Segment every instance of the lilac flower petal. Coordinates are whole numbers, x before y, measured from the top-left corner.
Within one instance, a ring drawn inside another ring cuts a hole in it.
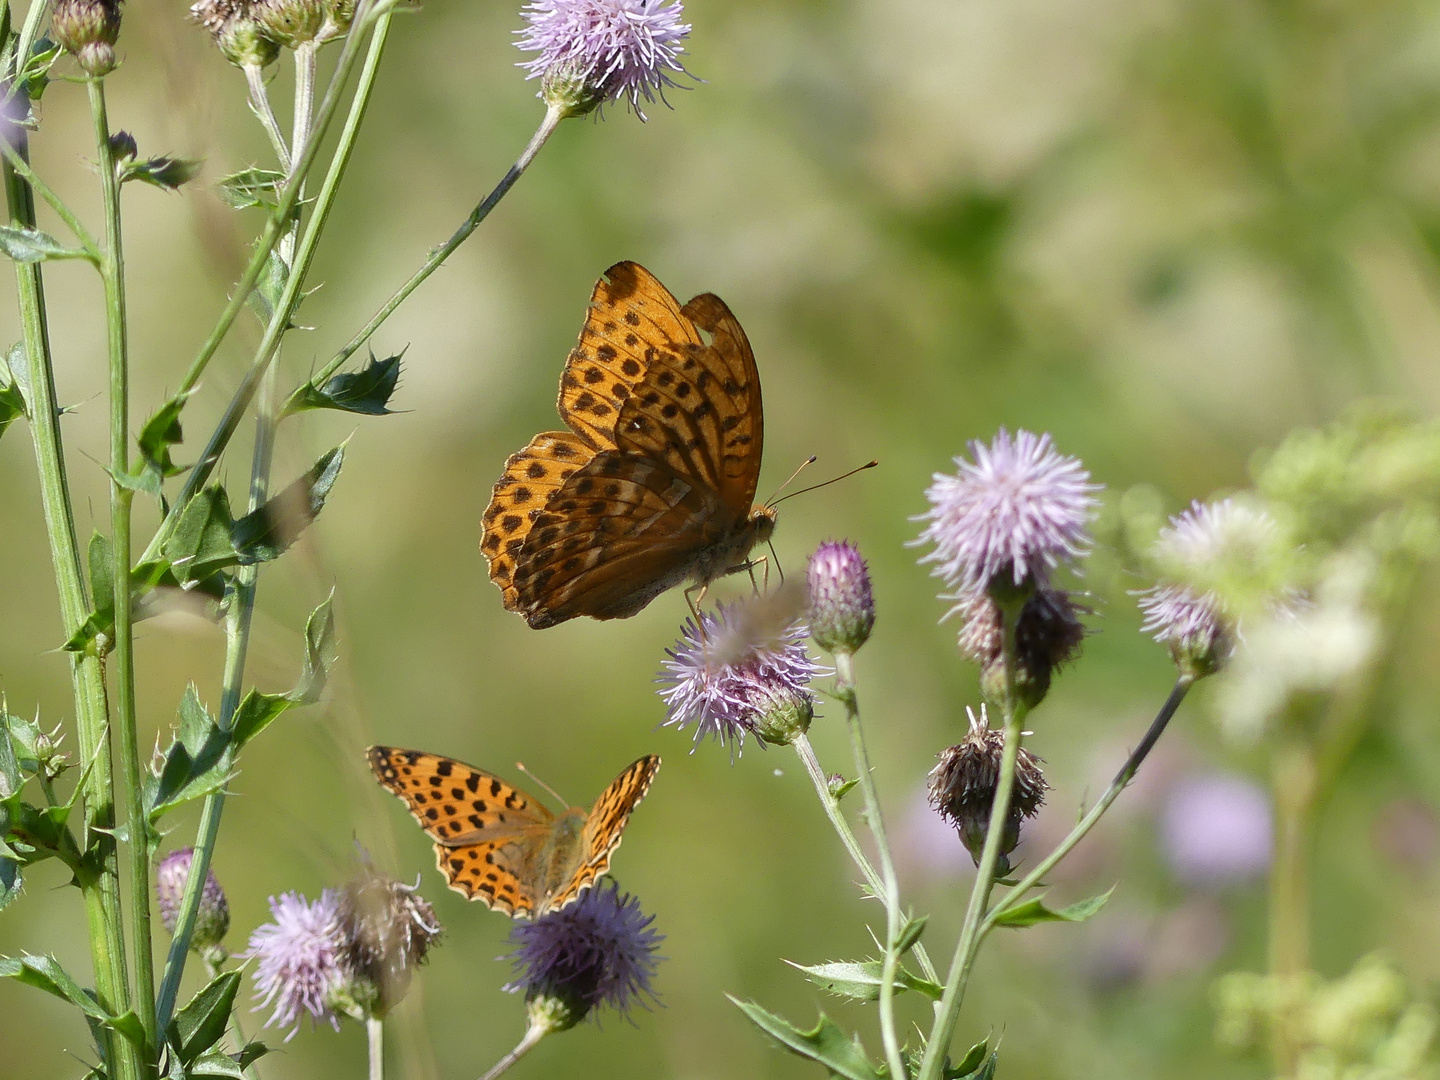
[[[295,1036],[302,1015],[308,1013],[314,1021],[325,1020],[338,1030],[339,1020],[327,1002],[328,994],[343,977],[340,957],[343,944],[337,932],[338,893],[327,889],[313,904],[294,891],[269,900],[274,921],[260,926],[250,935],[248,955],[257,960],[253,975],[260,1008],[274,1006],[265,1026],[291,1027],[285,1042]]]

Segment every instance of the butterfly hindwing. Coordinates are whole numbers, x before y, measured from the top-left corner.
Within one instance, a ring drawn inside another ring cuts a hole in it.
[[[616,778],[598,798],[587,816],[582,838],[583,861],[567,887],[551,898],[550,909],[559,909],[575,899],[608,871],[612,855],[621,842],[623,832],[633,811],[646,796],[661,763],[658,755],[648,755],[633,763]]]

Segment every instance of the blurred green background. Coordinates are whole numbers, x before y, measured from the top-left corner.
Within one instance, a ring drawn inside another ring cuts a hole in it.
[[[870,1010],[827,1000],[782,963],[854,958],[872,951],[852,875],[793,754],[747,748],[741,760],[666,729],[652,680],[685,610],[674,593],[626,623],[575,622],[538,634],[502,610],[477,549],[479,518],[504,457],[556,420],[551,402],[593,281],[613,260],[639,259],[682,297],[715,290],[746,325],[764,378],[768,436],[762,494],[814,452],[817,478],[876,456],[883,467],[785,506],[776,546],[791,573],[821,539],[850,536],[871,559],[880,620],[857,664],[878,779],[933,955],[948,957],[972,873],[959,843],[920,809],[923,779],[937,752],[960,737],[977,684],[909,541],[930,474],[1001,425],[1048,431],[1117,496],[1136,484],[1167,509],[1246,482],[1248,460],[1294,426],[1326,423],[1358,398],[1389,397],[1428,418],[1440,403],[1440,4],[1396,0],[691,0],[687,66],[704,80],[640,123],[623,109],[565,125],[481,231],[380,332],[376,351],[407,349],[397,415],[375,420],[312,413],[282,429],[276,476],[284,481],[353,431],[345,470],[325,512],[290,556],[263,574],[251,677],[266,690],[291,685],[305,614],[334,587],[343,659],[327,704],[290,715],[244,755],[214,864],[233,905],[232,949],[267,915],[266,896],[343,882],[357,841],[434,900],[447,935],[392,1024],[393,1076],[476,1077],[521,1035],[522,1002],[501,992],[507,920],[444,890],[423,836],[368,776],[361,749],[376,740],[440,751],[510,776],[517,758],[581,804],[642,752],[666,762],[614,865],[667,936],[658,986],[665,1008],[547,1039],[513,1076],[801,1078],[816,1071],[765,1043],[722,994],[751,997],[803,1024],[822,1006],[877,1042]],[[1264,968],[1264,883],[1251,873],[1199,886],[1177,873],[1162,841],[1168,794],[1195,773],[1258,774],[1255,756],[1222,745],[1198,692],[1141,778],[1055,882],[1067,902],[1120,881],[1113,902],[1090,924],[998,936],[987,946],[960,1024],[961,1041],[999,1036],[1005,1078],[1252,1077],[1264,1069],[1214,1048],[1209,986],[1222,970]],[[516,5],[435,3],[398,21],[379,90],[303,307],[283,363],[295,381],[320,364],[496,181],[539,123],[541,107],[515,67]],[[1389,948],[1421,988],[1440,980],[1440,754],[1435,604],[1421,600],[1385,671],[1385,722],[1367,735],[1321,818],[1314,911],[1315,965],[1331,977],[1374,948]],[[1163,650],[1141,636],[1129,589],[1142,587],[1103,524],[1087,588],[1098,632],[1029,724],[1055,790],[1020,855],[1033,858],[1100,789],[1168,691],[1174,673]],[[200,183],[180,195],[126,189],[138,422],[173,388],[224,301],[257,220],[234,213]],[[239,78],[175,3],[127,7],[111,115],[149,153],[205,156],[207,181],[267,157]],[[0,443],[0,680],[12,711],[70,723],[69,686],[27,431],[17,424]],[[77,517],[85,534],[106,516],[103,327],[98,283],[83,265],[46,268]],[[167,729],[187,680],[217,701],[222,635],[195,613],[176,612],[139,628],[142,739]],[[73,1012],[30,989],[0,984],[0,1074],[11,1080],[80,1074],[88,1036]],[[53,951],[76,972],[88,970],[79,897],[48,864],[0,919],[0,953]],[[55,187],[97,221],[84,95],[59,83],[45,97],[34,160]],[[266,1080],[360,1075],[365,1040],[350,1021],[341,1034],[307,1028],[261,1065]],[[211,368],[185,419],[191,455],[232,391],[257,331],[248,324]],[[827,768],[851,772],[834,705],[811,733]],[[241,486],[250,460],[242,440],[221,471]],[[176,821],[175,845],[193,837],[193,815]],[[8,300],[0,340],[19,338]]]

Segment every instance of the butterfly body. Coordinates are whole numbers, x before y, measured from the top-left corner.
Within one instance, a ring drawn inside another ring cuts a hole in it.
[[[705,584],[742,566],[754,545],[769,539],[775,524],[774,509],[753,505],[764,436],[758,371],[745,334],[722,300],[705,293],[682,306],[652,275],[634,263],[618,263],[597,283],[584,329],[563,373],[557,409],[571,430],[542,433],[508,460],[485,514],[481,546],[504,603],[538,630],[583,614],[600,620],[633,616],[663,591],[688,581]]]
[[[500,778],[459,761],[426,752],[374,745],[366,753],[378,782],[406,803],[408,810],[434,842],[437,865],[452,889],[514,917],[536,917],[569,905],[606,873],[631,813],[647,793],[661,760],[652,754],[636,761],[609,785],[589,811],[572,806],[558,815]]]

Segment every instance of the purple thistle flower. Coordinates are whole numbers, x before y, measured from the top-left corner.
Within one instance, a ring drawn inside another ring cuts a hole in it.
[[[194,854],[193,846],[168,852],[158,863],[156,871],[156,897],[163,924],[173,934],[176,925]],[[225,894],[212,870],[207,870],[190,944],[191,948],[199,953],[216,946],[224,938],[230,923],[230,914]]]
[[[853,653],[868,640],[875,618],[875,607],[868,567],[856,547],[847,541],[821,543],[806,565],[809,605],[808,619],[812,636],[820,647],[832,653]]]
[[[1086,528],[1097,502],[1094,493],[1100,490],[1077,459],[1058,454],[1048,434],[1038,435],[1022,430],[1012,437],[1003,427],[988,447],[976,440],[968,444],[975,462],[956,457],[957,474],[936,474],[926,494],[932,509],[915,520],[929,521],[916,543],[932,543],[935,549],[919,561],[935,563],[934,573],[962,591],[984,590],[1001,575],[1018,586],[1030,576],[1042,584],[1057,564],[1082,554],[1090,540]]]
[[[298,893],[290,892],[269,900],[274,921],[260,926],[250,935],[248,955],[257,959],[254,977],[259,1008],[275,1005],[265,1026],[292,1027],[284,1040],[288,1042],[297,1033],[302,1013],[309,1013],[313,1023],[323,1019],[339,1030],[339,1021],[327,998],[346,976],[342,967],[343,942],[337,928],[339,894],[327,888],[313,905]]]
[[[1165,804],[1161,819],[1161,834],[1165,856],[1177,879],[1192,885],[1220,885],[1259,877],[1268,870],[1272,856],[1273,838],[1270,802],[1265,790],[1248,779],[1232,773],[1216,772],[1189,777],[1176,784]]]
[[[655,916],[646,916],[634,896],[621,894],[613,881],[606,880],[566,907],[531,922],[517,924],[509,938],[515,950],[509,955],[517,978],[504,988],[512,992],[525,991],[527,1003],[543,997],[561,1006],[562,1015],[551,1030],[572,1026],[598,1006],[611,1006],[627,1019],[632,1006],[649,1007],[649,1002],[657,1000],[651,984],[661,958],[655,953],[664,936],[651,928]]]
[[[802,715],[805,726],[813,712],[814,695],[809,689],[810,681],[826,671],[812,660],[805,649],[808,628],[791,621],[777,633],[757,633],[746,604],[717,605],[715,613],[702,612],[700,626],[688,619],[682,628],[682,637],[668,653],[656,682],[665,687],[658,691],[668,710],[663,725],[682,729],[695,724],[695,743],[710,736],[733,749],[742,746],[746,734],[756,735],[759,742],[784,742],[765,721],[774,714]]]
[[[577,83],[572,95],[589,102],[576,112],[586,112],[603,102],[627,99],[641,120],[646,119],[640,102],[664,101],[664,89],[678,86],[671,73],[687,75],[679,59],[691,27],[681,21],[684,6],[678,1],[667,5],[658,0],[534,0],[521,11],[528,25],[519,32],[518,48],[540,54],[532,60],[520,64],[529,79],[558,74],[563,83]],[[542,84],[541,98],[547,97]]]

